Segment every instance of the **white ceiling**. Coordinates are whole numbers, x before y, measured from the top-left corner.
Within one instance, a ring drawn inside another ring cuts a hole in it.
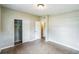
[[[35,15],[39,16],[48,15],[55,15],[67,12],[77,11],[76,10],[78,11],[79,9],[79,4],[46,4],[46,7],[43,9],[38,9],[35,5],[31,4],[3,4],[2,6],[12,9],[17,10],[24,12],[25,12]]]

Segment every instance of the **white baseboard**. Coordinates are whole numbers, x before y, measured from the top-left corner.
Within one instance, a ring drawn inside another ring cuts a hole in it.
[[[45,41],[49,41],[57,43],[57,44],[65,46],[75,50],[79,51],[79,49],[76,48],[69,45],[65,44],[52,40],[47,40]]]
[[[23,43],[28,42],[34,41],[39,39],[33,39],[31,40],[23,41]]]
[[[1,51],[1,50],[6,49],[12,47],[14,47],[14,45],[9,45],[11,46],[5,46],[7,47],[0,48],[0,53]],[[29,42],[34,41],[38,39],[35,39],[33,40],[26,41]],[[27,42],[22,42],[25,43]]]
[[[7,46],[0,49],[0,51],[4,49],[5,49],[15,46],[13,45],[9,45],[11,46]]]

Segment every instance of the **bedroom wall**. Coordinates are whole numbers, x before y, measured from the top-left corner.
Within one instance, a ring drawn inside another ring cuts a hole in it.
[[[7,47],[14,46],[14,19],[19,19],[23,21],[23,43],[28,41],[32,41],[35,40],[34,37],[34,32],[35,22],[39,20],[39,18],[40,17],[36,16],[30,14],[17,11],[13,10],[3,7],[1,8],[2,12],[1,10],[2,15],[1,13],[2,17],[2,20],[1,18],[2,22],[2,32],[0,36],[1,36],[0,39],[0,48],[2,49]]]
[[[75,12],[66,13],[54,16],[49,16],[48,23],[48,37],[47,41],[50,41],[55,42],[62,45],[69,47],[74,49],[79,50],[79,11],[75,11]]]

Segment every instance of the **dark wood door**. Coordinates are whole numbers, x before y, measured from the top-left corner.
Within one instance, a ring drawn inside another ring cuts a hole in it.
[[[14,41],[15,46],[16,45],[22,43],[22,20],[15,19],[14,22],[14,39],[15,37]]]

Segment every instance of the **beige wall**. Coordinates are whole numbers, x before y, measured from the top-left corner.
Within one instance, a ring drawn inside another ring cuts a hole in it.
[[[48,26],[48,37],[47,41],[50,41],[58,43],[72,48],[78,50],[79,50],[79,11],[75,11],[77,12],[67,13],[56,16],[49,16],[49,20],[48,23],[49,21]]]
[[[39,20],[39,17],[32,15],[26,13],[20,12],[6,8],[2,7],[2,34],[1,32],[2,37],[0,37],[0,48],[5,48],[11,46],[15,45],[14,44],[14,19],[21,19],[23,22],[23,42],[25,42],[35,40],[34,37],[34,30],[35,22]]]

